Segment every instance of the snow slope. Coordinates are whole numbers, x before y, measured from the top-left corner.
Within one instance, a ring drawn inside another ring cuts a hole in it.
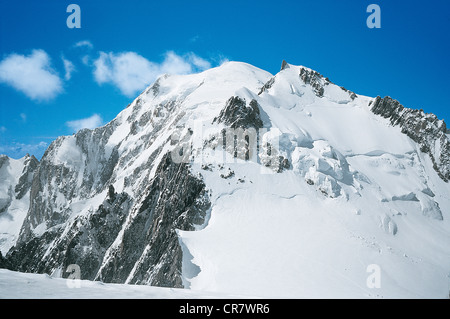
[[[231,295],[208,292],[200,292],[184,289],[153,287],[151,286],[141,285],[109,284],[85,280],[75,280],[71,279],[55,278],[45,274],[35,274],[15,272],[3,269],[0,269],[0,299],[154,299],[218,299],[229,298],[233,299],[242,298],[251,298],[251,296],[235,295]]]
[[[278,139],[279,151],[290,160],[293,169],[277,174],[265,174],[258,163],[239,161],[222,165],[214,160],[207,164],[215,170],[204,170],[198,164],[193,167],[204,179],[212,194],[211,220],[203,230],[192,232],[179,232],[182,241],[192,257],[189,262],[199,266],[199,272],[188,279],[191,289],[248,293],[258,293],[265,296],[302,297],[349,297],[420,298],[425,297],[444,298],[448,296],[450,281],[450,187],[437,176],[427,155],[423,154],[412,140],[386,121],[370,112],[368,97],[360,96],[353,100],[340,88],[332,84],[326,87],[324,97],[317,97],[312,89],[297,79],[301,67],[291,66],[276,75],[273,85],[259,96],[245,92],[242,97],[248,99],[256,99],[268,118],[266,124]],[[366,284],[373,263],[381,268],[381,288],[371,288]],[[227,179],[218,178],[221,171],[228,169],[234,172],[234,177]],[[341,91],[336,99],[335,91]]]

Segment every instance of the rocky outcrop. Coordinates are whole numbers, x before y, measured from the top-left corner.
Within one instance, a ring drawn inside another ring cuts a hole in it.
[[[310,84],[314,92],[317,97],[323,97],[325,93],[325,87],[331,84],[334,84],[328,77],[324,78],[321,74],[316,71],[301,67],[299,76],[302,81],[306,84]],[[351,100],[354,100],[357,96],[355,93],[341,86],[340,89],[341,89],[348,94]]]
[[[203,225],[206,212],[210,205],[208,196],[203,181],[190,173],[188,163],[173,163],[170,154],[165,154],[158,167],[155,176],[144,193],[143,201],[130,213],[134,216],[124,230],[120,246],[113,248],[107,256],[107,261],[96,278],[106,282],[123,282],[128,278],[128,283],[148,284],[167,287],[183,287],[181,275],[182,253],[176,232],[177,229],[190,231],[195,229],[195,225]]]
[[[101,265],[105,253],[114,240],[121,229],[131,205],[132,201],[126,193],[116,195],[114,199],[108,198],[94,211],[87,215],[78,216],[64,226],[54,227],[39,236],[35,236],[30,240],[17,245],[8,252],[7,257],[10,269],[25,272],[49,273],[60,272],[63,277],[68,277],[65,271],[69,265],[74,264],[79,265],[81,272],[81,279],[94,279]]]
[[[4,189],[2,193],[0,193],[0,214],[5,211],[7,210],[11,203],[14,195],[12,189],[13,186],[8,183],[7,185],[6,182],[6,176],[2,178],[4,179],[3,183],[3,187]],[[0,170],[6,170],[8,165],[9,165],[9,158],[6,156],[0,156]],[[6,171],[5,173],[2,175],[6,175]]]
[[[30,189],[32,184],[34,173],[38,166],[40,162],[32,155],[27,155],[25,158],[23,170],[21,175],[15,188],[16,199],[22,199],[25,195]]]
[[[3,256],[1,252],[0,253],[0,268],[4,268],[6,269],[10,268],[9,265],[9,264],[5,258]]]
[[[221,111],[218,117],[214,118],[213,122],[222,123],[232,128],[242,128],[246,129],[251,127],[257,129],[263,127],[263,123],[260,117],[260,113],[259,106],[256,100],[251,100],[247,106],[245,99],[236,96],[232,96],[226,103],[225,107]]]
[[[201,179],[191,174],[187,163],[178,164],[173,162],[168,152],[160,162],[154,178],[150,182],[138,204],[126,193],[117,194],[112,186],[108,187],[107,197],[97,209],[87,214],[82,214],[62,225],[51,228],[40,236],[33,236],[30,240],[21,243],[9,251],[7,255],[8,268],[23,272],[52,273],[60,271],[64,278],[68,275],[65,271],[69,265],[75,264],[80,267],[81,279],[100,280],[105,282],[122,283],[126,282],[171,287],[183,287],[181,275],[182,253],[175,230],[195,230],[195,225],[203,225],[206,212],[210,204],[205,187]]]
[[[283,59],[280,71],[290,67],[288,63],[284,60]]]
[[[446,124],[443,120],[439,120],[434,114],[427,114],[420,110],[406,108],[397,101],[388,96],[383,98],[377,96],[371,105],[372,112],[385,118],[389,119],[392,125],[401,127],[401,131],[420,145],[420,150],[429,155],[433,163],[433,166],[440,178],[447,182],[450,180],[450,140],[446,134],[447,130]]]
[[[105,126],[94,130],[83,129],[72,136],[62,136],[55,140],[46,151],[35,173],[35,178],[31,181],[30,206],[26,222],[21,232],[19,241],[25,242],[33,236],[32,229],[46,221],[48,228],[64,223],[73,212],[70,208],[70,203],[74,198],[87,199],[103,191],[111,177],[119,159],[118,146],[108,148],[106,145],[116,126],[116,121],[114,120]]]
[[[277,173],[280,173],[286,170],[291,168],[291,164],[289,161],[289,159],[280,154],[279,150],[270,143],[262,143],[260,150],[259,157],[261,164],[265,166],[270,168]]]
[[[306,68],[301,68],[300,71],[300,78],[305,84],[309,84],[313,88],[314,92],[317,97],[323,97],[324,91],[324,85],[326,85],[323,76],[319,73],[315,71],[311,70],[307,70]]]
[[[39,163],[39,161],[33,156],[27,154],[25,157],[19,160],[10,159],[8,156],[0,155],[0,177],[2,180],[2,184],[0,190],[0,213],[7,211],[11,204],[15,200],[20,200],[29,192],[35,171]],[[13,164],[10,162],[16,162]]]
[[[275,82],[275,77],[272,77],[269,81],[268,80],[260,90],[258,94],[259,95],[260,95],[264,92],[271,88]]]

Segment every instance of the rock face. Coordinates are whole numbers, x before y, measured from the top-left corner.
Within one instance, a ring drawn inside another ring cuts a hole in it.
[[[168,287],[183,287],[180,273],[182,262],[182,254],[175,229],[190,231],[194,230],[196,225],[202,225],[205,220],[206,212],[209,208],[209,200],[202,180],[190,174],[188,164],[182,163],[177,164],[172,161],[170,154],[166,154],[159,165],[155,176],[143,193],[143,199],[132,214],[134,215],[133,220],[124,229],[121,245],[108,253],[108,259],[95,278],[109,282],[122,282],[127,278],[128,283],[147,284]]]
[[[37,159],[33,156],[26,155],[22,160],[13,160],[4,155],[0,155],[0,175],[3,180],[2,187],[3,191],[0,191],[0,213],[5,212],[14,200],[21,200],[30,189],[34,173],[39,163]]]
[[[450,140],[447,135],[447,129],[446,124],[443,120],[439,120],[434,114],[425,114],[422,110],[418,110],[406,108],[397,101],[388,96],[383,98],[377,96],[371,107],[372,112],[389,119],[392,125],[401,127],[401,131],[420,145],[421,151],[429,155],[433,163],[433,167],[442,179],[446,182],[450,180]]]
[[[323,97],[324,91],[324,85],[327,85],[327,81],[324,80],[322,75],[321,74],[317,72],[312,70],[310,71],[305,68],[301,68],[300,71],[300,75],[299,75],[302,81],[306,84],[307,84],[311,85],[314,90],[314,93],[319,97]]]
[[[18,160],[12,159],[6,156],[0,156],[0,251],[4,254],[15,244],[18,239],[20,229],[27,213],[29,207],[31,186],[34,176],[39,164],[38,160],[33,156],[28,155]]]
[[[324,78],[321,74],[316,71],[302,67],[299,75],[301,80],[306,84],[311,86],[316,96],[320,98],[324,96],[325,91],[326,87],[334,83],[329,80],[328,78]],[[348,94],[351,100],[354,100],[357,96],[355,93],[341,86],[340,89]]]
[[[119,194],[114,201],[107,199],[94,211],[88,216],[79,217],[70,222],[66,226],[60,225],[52,228],[41,235],[32,237],[29,241],[19,243],[16,247],[10,250],[8,254],[9,268],[24,272],[51,273],[60,272],[63,277],[69,276],[65,272],[70,264],[77,264],[81,270],[81,279],[94,279],[101,265],[103,257],[107,249],[112,243],[120,230],[130,208],[131,200],[126,194]]]
[[[15,188],[16,199],[20,200],[24,197],[26,193],[30,190],[35,171],[40,163],[33,155],[25,157],[24,165],[21,176],[20,176],[17,184]]]
[[[5,258],[3,257],[1,251],[0,254],[0,268],[9,268],[9,264]]]
[[[57,270],[61,271],[64,278],[69,274],[64,272],[70,264],[77,264],[81,270],[81,279],[100,280],[107,282],[121,283],[126,282],[171,287],[182,287],[182,279],[180,273],[182,258],[181,251],[175,229],[194,230],[194,226],[203,224],[206,211],[209,207],[208,201],[202,181],[190,174],[187,164],[175,164],[168,153],[162,160],[153,179],[143,193],[142,199],[138,205],[133,205],[133,201],[127,193],[116,194],[113,187],[108,189],[108,195],[96,210],[87,215],[78,217],[67,223],[65,227],[54,227],[40,236],[19,244],[8,253],[9,268],[25,272],[53,273]],[[119,236],[121,242],[118,247],[112,246]]]
[[[260,90],[258,94],[259,95],[260,95],[267,90],[271,88],[275,81],[275,79],[273,76],[269,81],[268,80]]]
[[[263,123],[260,117],[260,112],[257,100],[252,99],[248,105],[244,99],[238,96],[234,96],[229,99],[217,118],[212,122],[223,123],[232,128],[244,128],[244,129],[252,127],[257,129],[263,127]]]

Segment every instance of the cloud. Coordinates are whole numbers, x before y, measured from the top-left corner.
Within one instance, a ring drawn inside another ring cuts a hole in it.
[[[7,130],[6,127],[2,126],[0,126],[0,133],[2,133],[6,131]]]
[[[89,66],[91,62],[92,59],[91,58],[89,55],[84,55],[81,59],[82,63],[87,66]]]
[[[189,60],[197,69],[201,70],[205,70],[211,68],[211,63],[208,61],[192,53],[191,52],[188,56]]]
[[[98,84],[110,83],[116,86],[124,95],[133,96],[137,91],[142,89],[150,83],[158,74],[158,69],[156,65],[134,52],[128,52],[116,54],[111,52],[110,53],[100,52],[99,58],[94,61],[94,77]]]
[[[109,83],[115,85],[125,96],[133,97],[137,92],[141,91],[155,80],[159,76],[164,73],[175,74],[189,74],[195,72],[202,71],[211,67],[211,64],[206,60],[192,53],[181,56],[169,50],[165,55],[164,60],[160,63],[153,62],[134,52],[112,53],[100,52],[100,56],[94,61],[94,78],[98,84]]]
[[[64,65],[65,73],[64,79],[67,81],[71,79],[71,77],[72,73],[76,70],[74,65],[71,61],[66,59],[63,57],[61,57],[62,60]]]
[[[0,145],[0,154],[4,154],[12,158],[17,159],[24,157],[27,154],[33,155],[37,158],[40,159],[44,153],[48,146],[48,143],[42,141],[36,144],[27,144],[15,142],[9,145]]]
[[[51,67],[50,58],[46,52],[42,50],[33,50],[31,54],[27,56],[16,54],[11,54],[5,58],[0,63],[0,81],[9,85],[15,89],[23,93],[30,98],[38,101],[45,100],[49,100],[57,96],[62,90],[62,81],[55,71]]]
[[[66,125],[74,132],[76,132],[84,128],[93,129],[102,125],[103,123],[103,119],[97,114],[95,114],[90,117],[82,119],[70,121],[66,122]]]
[[[200,38],[200,36],[198,35],[196,35],[192,37],[189,39],[189,42],[193,43],[197,42]]]
[[[92,49],[93,48],[93,44],[88,40],[84,40],[80,41],[74,44],[74,47],[85,47],[89,49]]]
[[[23,123],[26,123],[27,119],[27,115],[24,113],[20,113],[20,117]]]
[[[167,52],[164,60],[160,66],[158,70],[160,74],[164,73],[171,74],[188,74],[194,72],[191,63],[185,58],[178,55],[171,51]]]

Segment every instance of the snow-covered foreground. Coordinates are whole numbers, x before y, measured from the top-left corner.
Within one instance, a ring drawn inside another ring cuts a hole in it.
[[[253,296],[249,296],[226,294],[214,292],[208,292],[196,291],[185,289],[165,288],[142,285],[114,284],[106,284],[96,281],[81,280],[77,281],[68,279],[50,277],[49,275],[43,274],[36,274],[15,272],[4,269],[0,269],[0,299],[65,299],[109,299],[118,298],[122,299],[126,298],[135,299],[145,298],[172,299],[195,299],[199,298],[204,299],[253,298]]]

